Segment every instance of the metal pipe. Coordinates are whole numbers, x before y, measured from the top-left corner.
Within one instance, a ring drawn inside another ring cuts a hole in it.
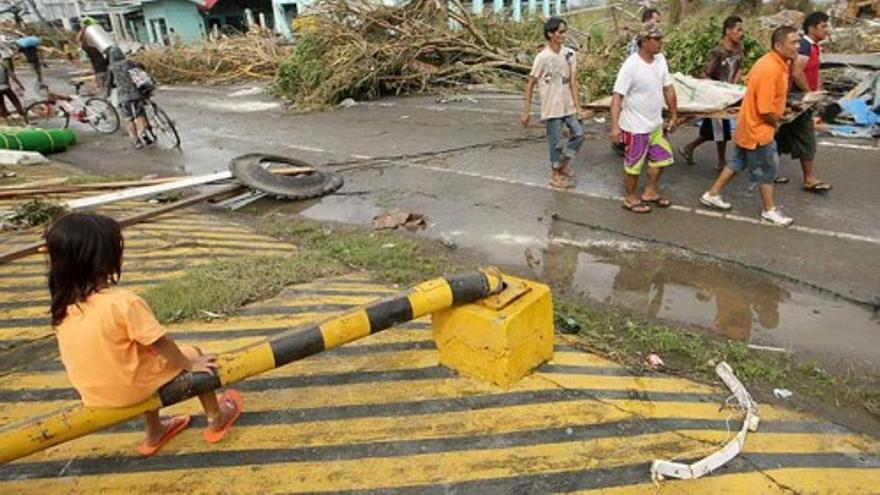
[[[103,409],[86,407],[80,403],[0,428],[0,465],[56,445],[128,420],[146,412],[165,407],[338,346],[455,305],[472,302],[498,292],[503,288],[501,273],[495,268],[488,268],[479,271],[427,281],[405,292],[328,319],[316,325],[289,330],[272,338],[218,356],[219,374],[187,372],[161,388],[151,397],[140,403],[122,408]]]

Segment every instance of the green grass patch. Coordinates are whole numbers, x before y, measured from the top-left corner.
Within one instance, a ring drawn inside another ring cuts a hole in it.
[[[271,236],[289,240],[305,251],[318,256],[329,258],[354,269],[369,270],[380,280],[403,286],[409,286],[460,269],[442,252],[431,252],[423,241],[390,232],[371,232],[353,228],[334,225],[332,228],[315,222],[290,217],[272,217],[260,221],[257,226],[258,230]]]
[[[211,314],[228,314],[249,303],[267,299],[276,295],[286,286],[310,281],[318,278],[337,275],[346,271],[340,263],[311,251],[304,251],[285,256],[264,256],[247,257],[199,266],[187,271],[183,277],[167,281],[148,290],[143,296],[153,310],[160,322],[164,323],[185,320],[211,319]]]
[[[748,386],[768,393],[774,388],[787,388],[802,396],[831,403],[836,406],[849,405],[863,408],[875,416],[880,416],[880,376],[853,371],[834,373],[815,364],[784,353],[763,352],[749,349],[745,343],[717,339],[705,333],[641,320],[618,310],[589,308],[578,302],[563,299],[557,300],[555,310],[557,330],[566,329],[578,335],[585,348],[604,355],[633,368],[645,368],[644,359],[650,353],[657,353],[665,362],[665,372],[709,382],[717,382],[715,367],[721,361],[729,362],[738,377]]]

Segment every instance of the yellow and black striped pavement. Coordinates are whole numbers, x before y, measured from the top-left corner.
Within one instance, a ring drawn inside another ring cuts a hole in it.
[[[239,256],[270,255],[282,255],[293,250],[292,245],[256,233],[242,225],[219,216],[202,213],[194,209],[165,214],[154,220],[128,227],[124,230],[125,248],[123,274],[121,286],[140,292],[163,281],[182,276],[185,268]],[[0,351],[52,336],[48,318],[49,298],[46,279],[46,260],[44,255],[34,255],[0,265]],[[103,206],[98,212],[119,218],[156,207],[142,201],[128,201]],[[6,252],[39,240],[40,235],[35,229],[20,232],[3,234],[1,251]],[[16,203],[11,201],[0,201],[0,210],[9,209]],[[59,200],[74,196],[59,196]]]
[[[133,452],[143,426],[137,420],[51,448],[0,468],[0,493],[290,493],[294,492],[487,493],[603,492],[614,493],[876,493],[880,482],[880,444],[875,440],[808,415],[762,404],[760,431],[748,435],[744,452],[716,474],[697,481],[666,481],[658,488],[649,481],[650,461],[658,457],[692,461],[715,450],[740,427],[740,414],[718,409],[727,394],[723,389],[663,375],[635,376],[613,362],[580,351],[559,340],[554,360],[507,391],[463,377],[439,365],[428,321],[420,320],[314,356],[238,384],[245,397],[246,413],[225,440],[217,445],[204,444],[199,431],[206,425],[197,401],[187,401],[166,410],[196,414],[192,427],[174,439],[155,458],[141,459]],[[292,287],[276,298],[252,306],[227,319],[170,325],[169,329],[178,341],[218,353],[389,295],[392,289],[375,283],[363,273]],[[259,248],[282,253],[287,247],[217,217],[192,213],[174,215],[127,230],[128,250],[124,280],[136,289],[175,275],[188,265]],[[2,335],[7,344],[52,334],[40,320],[46,305],[41,258],[37,256],[0,267],[0,304],[4,304]],[[57,360],[48,360],[0,376],[0,426],[72,403],[76,399]]]

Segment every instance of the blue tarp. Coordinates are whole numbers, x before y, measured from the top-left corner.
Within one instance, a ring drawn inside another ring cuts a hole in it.
[[[871,126],[871,125],[880,124],[880,115],[874,112],[870,109],[865,101],[859,98],[841,100],[839,103],[843,110],[852,116],[857,124]]]

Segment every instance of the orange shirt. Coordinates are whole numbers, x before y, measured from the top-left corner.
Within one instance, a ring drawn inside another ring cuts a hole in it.
[[[749,73],[746,92],[739,112],[737,117],[734,141],[740,147],[752,150],[760,146],[766,145],[773,141],[776,130],[774,126],[764,121],[760,114],[773,114],[780,118],[785,110],[789,79],[789,67],[785,60],[774,50],[759,59]]]
[[[167,333],[157,321],[147,304],[136,294],[120,288],[108,288],[93,294],[83,303],[68,306],[68,314],[56,330],[61,358],[73,387],[77,390],[86,406],[103,408],[122,407],[138,403],[155,393],[159,387],[177,376],[182,370],[172,365],[148,347]]]

